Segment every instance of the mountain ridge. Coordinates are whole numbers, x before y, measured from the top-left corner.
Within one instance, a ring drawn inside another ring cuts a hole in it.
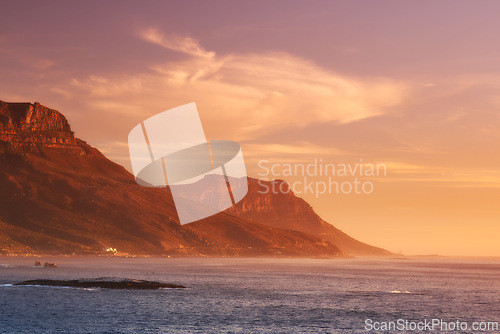
[[[63,114],[37,103],[9,103],[0,101],[0,195],[3,200],[0,204],[0,253],[9,254],[35,253],[74,254],[111,254],[115,254],[197,256],[322,256],[333,257],[349,255],[330,241],[296,229],[260,222],[248,215],[240,216],[229,210],[200,221],[185,225],[179,225],[169,188],[145,188],[136,184],[133,176],[123,167],[109,160],[97,150],[75,136]]]

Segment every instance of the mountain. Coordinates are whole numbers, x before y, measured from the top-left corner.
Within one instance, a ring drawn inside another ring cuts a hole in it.
[[[0,102],[0,216],[0,249],[2,253],[56,253],[99,254],[116,250],[122,254],[148,254],[234,256],[238,255],[337,256],[342,254],[337,247],[316,237],[303,233],[252,223],[226,213],[222,213],[200,222],[183,226],[178,223],[172,198],[168,189],[147,188],[137,185],[132,175],[122,167],[105,158],[99,151],[75,137],[65,117],[59,112],[36,103],[10,103]]]
[[[315,213],[312,207],[304,200],[294,195],[287,185],[279,185],[287,182],[280,180],[271,181],[277,183],[274,186],[265,181],[249,178],[247,196],[227,212],[251,222],[258,222],[269,226],[294,230],[310,234],[330,242],[335,245],[346,254],[368,256],[380,256],[391,255],[391,253],[383,249],[366,244],[354,239],[325,221]],[[283,191],[265,191],[269,189],[283,189]]]
[[[295,225],[291,216],[285,216],[289,224],[272,219],[258,220],[264,209],[260,205],[275,199],[261,198],[252,185],[257,180],[251,180],[248,198],[238,212],[227,211],[197,222],[185,225],[179,224],[169,188],[147,188],[137,185],[133,176],[121,166],[107,159],[97,150],[75,136],[65,117],[59,112],[36,103],[8,103],[0,101],[0,225],[0,253],[104,254],[109,253],[145,255],[232,256],[338,256],[345,255],[336,244],[319,235],[312,235]],[[276,210],[268,211],[279,216],[282,206],[295,206],[301,201],[278,204]],[[300,207],[296,207],[300,220],[306,220],[314,214],[311,208],[302,218]]]

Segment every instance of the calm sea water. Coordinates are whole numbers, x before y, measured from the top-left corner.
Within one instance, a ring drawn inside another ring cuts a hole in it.
[[[59,268],[38,268],[33,266],[35,259],[0,257],[0,333],[369,333],[365,328],[365,320],[387,322],[402,319],[415,322],[434,319],[472,323],[482,321],[500,321],[500,261],[417,260],[309,259],[135,259],[113,258],[42,258],[41,261],[58,262]],[[73,279],[86,277],[118,277],[157,280],[185,285],[188,289],[172,289],[145,291],[14,286],[8,284],[24,280],[40,278]],[[474,332],[470,329],[461,332]]]

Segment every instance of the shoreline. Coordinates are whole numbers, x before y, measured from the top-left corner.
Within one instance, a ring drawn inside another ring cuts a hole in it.
[[[108,255],[90,254],[86,255],[76,254],[0,254],[0,258],[11,259],[19,258],[22,259],[72,259],[134,259],[272,259],[277,260],[281,259],[285,260],[289,259],[294,260],[305,260],[309,259],[314,260],[402,260],[455,260],[483,260],[500,261],[500,256],[455,256],[433,255],[412,255],[390,256],[334,256],[330,257],[322,256],[237,256],[206,256],[202,255],[198,256],[160,255]]]

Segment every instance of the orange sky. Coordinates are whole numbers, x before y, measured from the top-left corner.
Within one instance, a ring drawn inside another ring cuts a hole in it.
[[[87,5],[54,1],[47,4],[21,1],[4,5],[0,31],[0,99],[8,101],[39,101],[64,113],[78,136],[100,149],[111,159],[129,168],[127,136],[131,128],[144,119],[164,110],[195,101],[208,139],[234,139],[241,143],[250,177],[259,175],[258,161],[264,159],[272,163],[312,163],[317,158],[329,163],[384,163],[387,167],[387,175],[370,179],[374,186],[372,194],[302,194],[323,218],[360,240],[404,254],[431,254],[485,256],[500,256],[500,97],[500,45],[498,41],[500,3],[486,0],[479,5],[469,1],[439,2],[394,2],[320,1],[313,3],[287,1],[242,3],[190,1],[178,3],[91,2]],[[291,183],[300,177],[282,177]]]

